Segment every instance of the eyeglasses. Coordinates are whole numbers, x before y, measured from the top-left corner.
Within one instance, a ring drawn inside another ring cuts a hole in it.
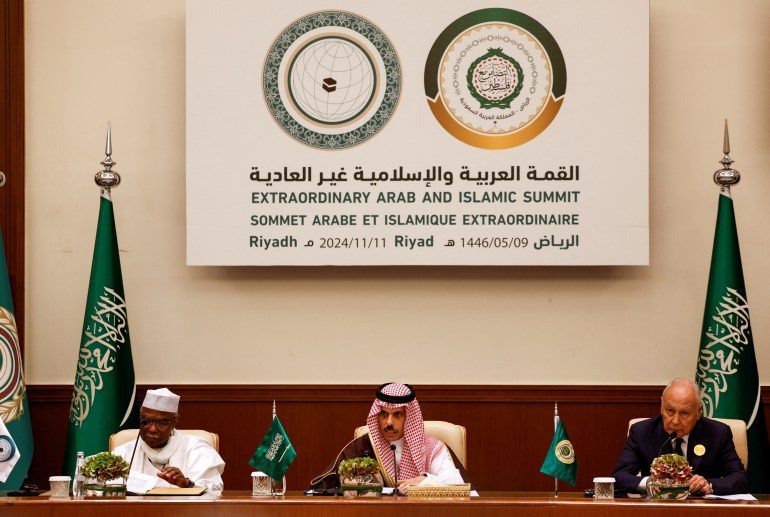
[[[142,418],[139,423],[141,428],[150,427],[153,423],[157,429],[161,430],[165,429],[169,426],[175,422],[175,419],[156,419]]]

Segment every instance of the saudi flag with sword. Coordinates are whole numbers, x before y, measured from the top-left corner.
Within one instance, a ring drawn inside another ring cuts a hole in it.
[[[87,456],[107,450],[109,436],[122,428],[137,427],[138,419],[134,408],[135,381],[126,306],[110,188],[115,186],[121,181],[116,172],[110,170],[114,163],[111,159],[111,141],[108,127],[105,170],[97,174],[96,181],[101,188],[99,217],[81,341],[78,358],[69,418],[69,427],[62,473],[73,475],[77,452],[82,450]]]
[[[746,421],[749,455],[747,471],[752,493],[770,493],[770,475],[768,468],[770,457],[767,430],[761,396],[755,350],[750,322],[749,308],[743,274],[733,202],[730,187],[738,183],[740,175],[731,165],[728,130],[725,124],[723,168],[715,172],[714,179],[721,188],[701,338],[696,369],[696,381],[701,387],[704,417],[738,419]]]

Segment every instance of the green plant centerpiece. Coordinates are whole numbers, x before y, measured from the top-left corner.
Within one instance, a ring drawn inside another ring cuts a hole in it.
[[[126,493],[126,487],[125,480],[128,476],[129,472],[129,465],[122,457],[108,452],[103,452],[86,458],[80,472],[85,476],[86,480],[84,487],[85,495],[99,497],[125,497]]]
[[[339,465],[338,472],[341,488],[345,497],[377,497],[381,496],[383,487],[383,480],[377,460],[373,458],[364,457],[344,460]]]
[[[692,476],[692,468],[683,456],[676,454],[666,454],[654,459],[651,465],[647,488],[648,495],[653,499],[685,499],[689,494],[689,487]]]

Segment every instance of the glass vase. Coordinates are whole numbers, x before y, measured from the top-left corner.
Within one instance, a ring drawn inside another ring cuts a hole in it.
[[[673,483],[668,480],[659,480],[651,477],[647,484],[647,492],[650,499],[663,500],[681,500],[686,499],[689,494],[689,483]]]
[[[340,483],[344,497],[352,498],[367,497],[381,497],[384,483],[381,475],[378,473],[373,475],[356,476],[352,479],[346,478],[341,478]]]
[[[103,498],[125,498],[126,494],[126,484],[124,479],[105,481],[107,482],[92,478],[86,478],[83,488],[84,495],[88,497]]]

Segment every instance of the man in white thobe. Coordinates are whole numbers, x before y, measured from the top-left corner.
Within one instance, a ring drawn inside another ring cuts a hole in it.
[[[165,388],[155,390],[149,390],[140,410],[140,420],[139,439],[116,447],[112,452],[123,457],[126,461],[131,463],[131,471],[137,471],[149,475],[155,475],[170,484],[181,488],[206,487],[208,491],[217,493],[223,491],[223,482],[221,477],[225,464],[222,458],[212,446],[201,438],[179,432],[175,428],[179,417],[178,408],[180,397]]]

